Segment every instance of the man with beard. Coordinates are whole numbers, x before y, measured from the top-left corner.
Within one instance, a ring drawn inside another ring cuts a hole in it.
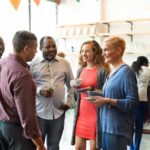
[[[36,95],[36,105],[38,118],[41,129],[43,136],[43,138],[44,142],[46,137],[46,141],[48,150],[59,150],[59,144],[62,134],[64,126],[65,111],[74,106],[74,102],[73,89],[70,85],[70,81],[73,79],[73,74],[69,62],[64,59],[60,57],[56,56],[57,52],[56,44],[55,41],[52,37],[48,36],[43,36],[40,41],[40,45],[41,55],[34,60],[31,64],[31,72],[36,83],[37,88]],[[66,86],[67,90],[67,94],[65,97],[65,84]],[[65,98],[67,99],[65,102]]]

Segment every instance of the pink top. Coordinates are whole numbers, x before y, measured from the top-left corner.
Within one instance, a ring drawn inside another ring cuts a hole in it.
[[[84,97],[87,97],[87,93],[81,93],[81,97],[79,111],[79,115],[77,120],[76,131],[75,135],[86,139],[96,140],[96,106],[92,103],[87,100],[84,99]],[[82,88],[90,86],[97,87],[97,79],[98,69],[99,68],[95,67],[91,69],[84,68],[81,73],[80,77],[82,80],[82,82],[80,88]]]

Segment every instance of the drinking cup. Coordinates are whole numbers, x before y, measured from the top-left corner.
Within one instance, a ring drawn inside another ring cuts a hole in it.
[[[79,87],[81,85],[82,79],[79,78],[77,79],[72,80],[72,83],[74,87]]]

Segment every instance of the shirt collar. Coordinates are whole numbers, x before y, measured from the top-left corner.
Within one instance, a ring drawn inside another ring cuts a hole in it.
[[[50,62],[48,61],[45,59],[44,58],[42,54],[42,52],[39,56],[39,58],[40,62],[47,61],[45,62]],[[51,61],[51,62],[56,61],[60,61],[60,57],[56,56],[54,60]]]
[[[16,60],[17,61],[23,66],[28,69],[30,69],[30,66],[24,61],[19,57],[13,54],[9,54],[10,58]]]

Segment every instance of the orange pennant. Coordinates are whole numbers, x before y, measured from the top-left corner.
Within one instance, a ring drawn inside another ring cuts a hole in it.
[[[61,0],[46,0],[49,1],[56,3],[58,6],[60,4]]]
[[[55,3],[59,5],[61,1],[62,0],[54,0]]]
[[[38,6],[41,0],[34,0],[34,1]]]
[[[10,1],[15,9],[17,10],[19,6],[20,2],[20,0],[10,0]]]

